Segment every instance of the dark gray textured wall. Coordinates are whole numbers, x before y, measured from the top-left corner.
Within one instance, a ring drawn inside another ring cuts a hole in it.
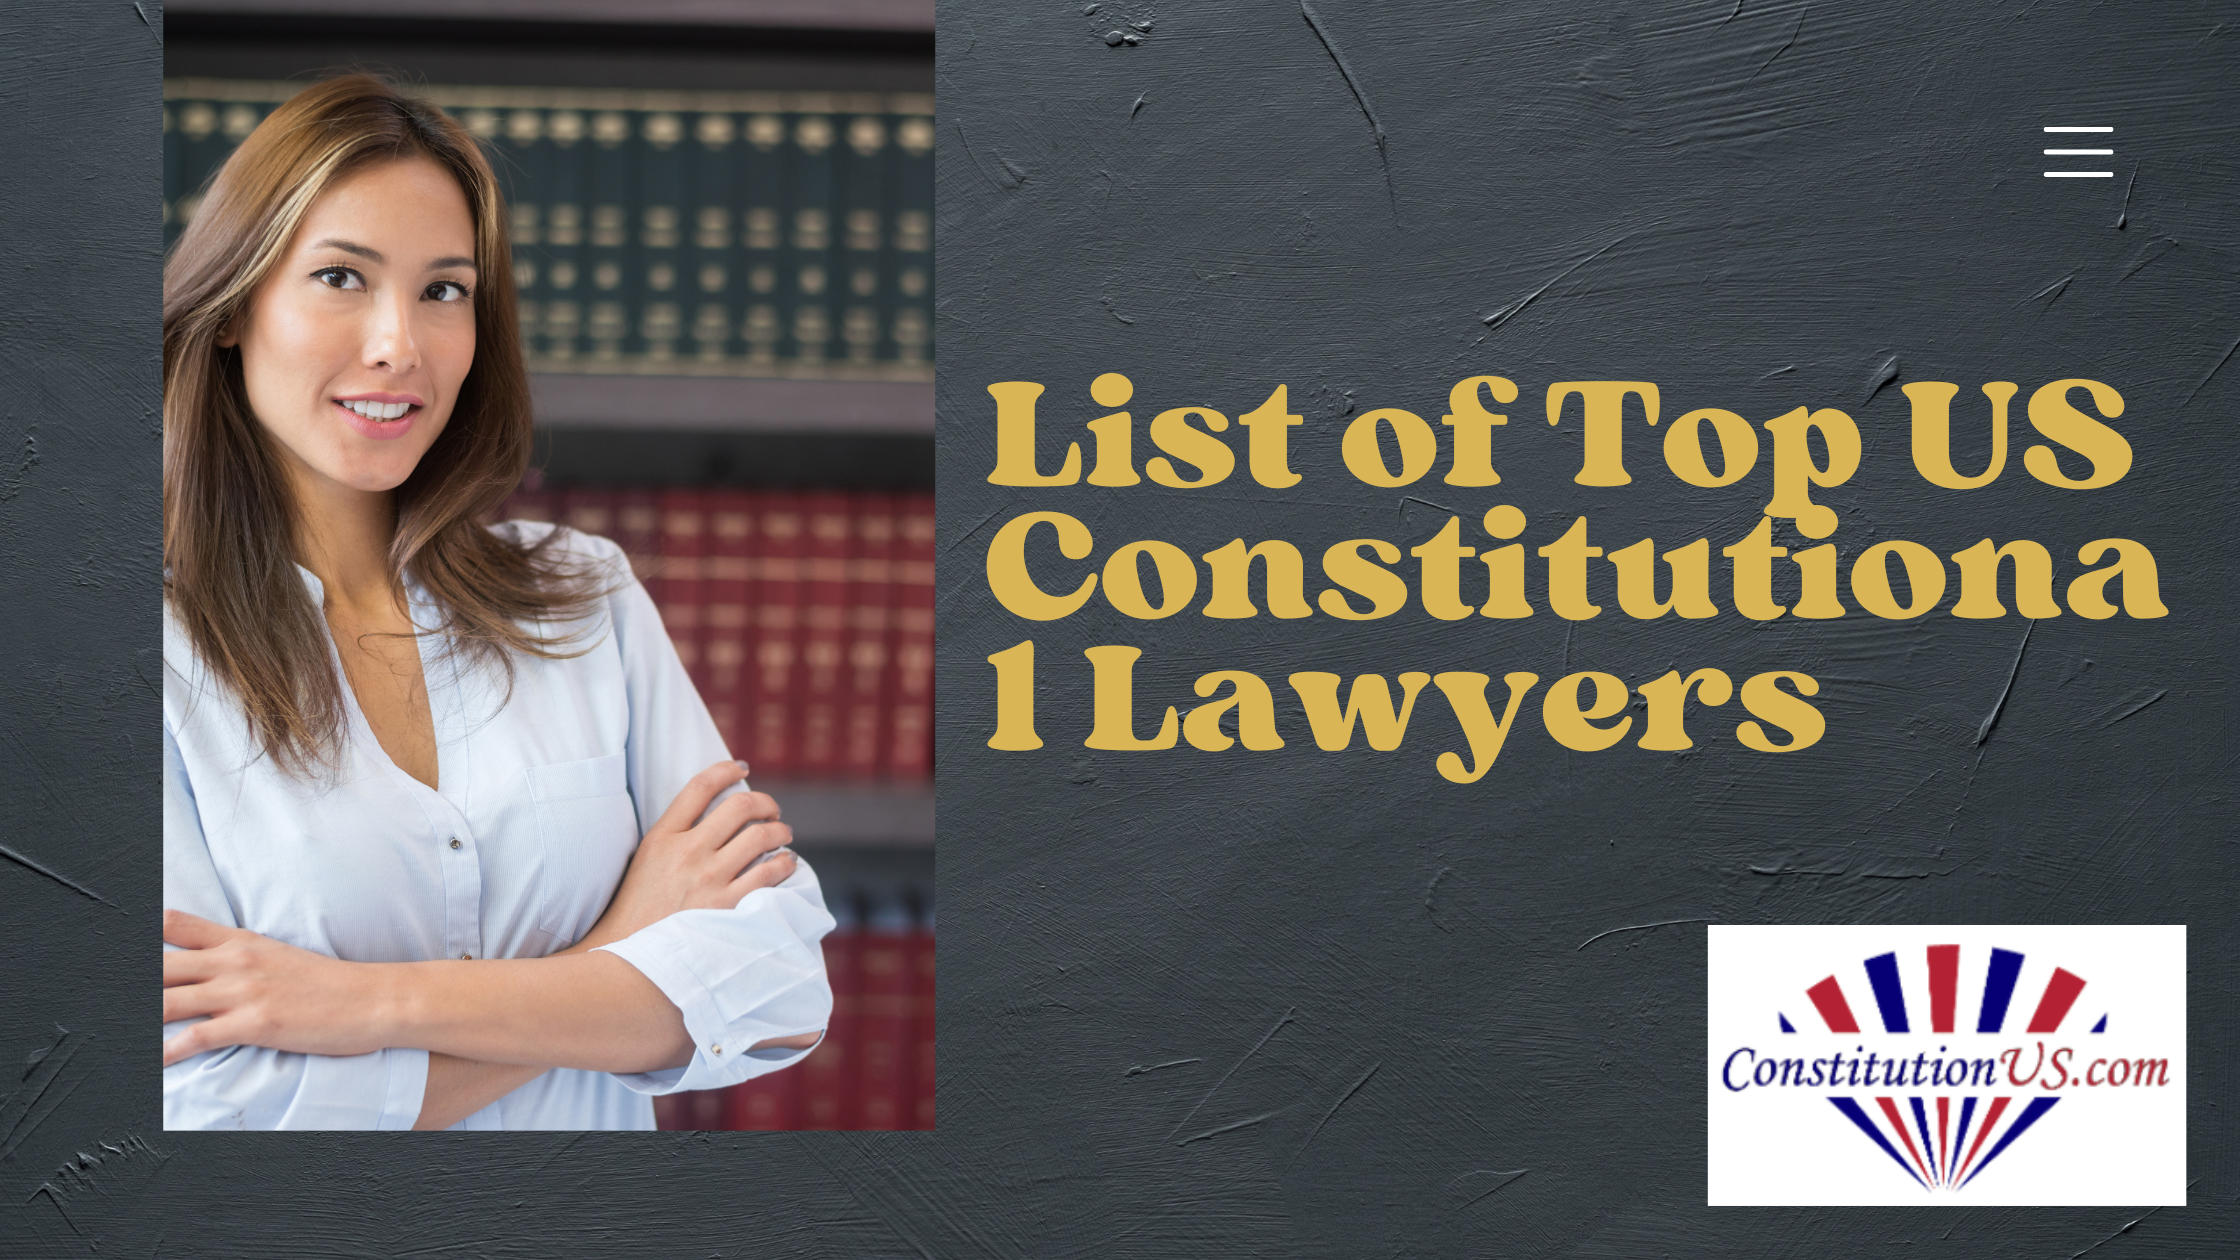
[[[1384,148],[1296,0],[1170,9],[947,3],[940,14],[942,1124],[938,1134],[347,1136],[164,1134],[156,1121],[156,33],[129,4],[18,10],[0,47],[8,263],[0,427],[0,595],[15,666],[1,680],[0,1254],[218,1256],[1144,1255],[2223,1256],[2234,1241],[2230,651],[2236,305],[2233,25],[2220,5],[1376,4],[1323,0],[1314,9],[1386,133]],[[1713,1211],[1703,1208],[1701,926],[1662,922],[2184,922],[2191,925],[2191,1208],[2070,1210]],[[1653,379],[1667,410],[1719,405],[1761,420],[1798,405],[1843,407],[1866,433],[1861,474],[1834,493],[1845,553],[1897,537],[1952,551],[1985,536],[2043,540],[2072,574],[2077,544],[2113,533],[2155,548],[2170,618],[2003,620],[1791,622],[1479,621],[1127,621],[1099,604],[1059,623],[1022,624],[989,599],[980,562],[995,524],[1027,506],[1074,511],[1110,546],[1140,538],[1421,541],[1453,510],[1521,505],[1536,545],[1583,512],[1602,542],[1733,540],[1755,519],[1763,484],[1683,493],[1637,435],[1626,489],[1573,486],[1575,425],[1550,431],[1535,406],[1551,379]],[[1087,645],[1141,645],[1140,691],[1180,705],[1206,669],[1331,671],[1604,669],[1636,682],[1671,667],[1800,668],[1821,678],[1829,737],[1794,757],[1749,754],[1700,717],[1691,753],[1566,753],[1526,719],[1483,782],[1447,785],[1429,762],[1457,740],[1434,696],[1399,753],[1318,753],[1288,703],[1280,752],[1087,751]],[[1004,491],[990,486],[991,381],[1043,380],[1047,467],[1102,370],[1133,376],[1136,415],[1194,402],[1237,415],[1284,381],[1299,412],[1298,489]],[[1968,495],[1932,492],[1907,467],[1903,383],[1976,382],[2079,376],[2117,385],[2138,463],[2114,488],[2063,495],[2020,474]],[[1417,504],[1342,476],[1335,448],[1348,407],[1403,406],[1435,418],[1455,378],[1502,373],[1526,391],[1498,440],[1499,494],[1423,484]],[[992,753],[992,652],[1035,638],[1043,750]],[[2118,180],[2041,180],[2042,124],[2116,124]],[[1151,22],[1138,45],[1105,46],[1115,16]]]
[[[109,1167],[135,1177],[154,1162],[137,1140],[156,1124],[152,1018],[160,879],[159,205],[160,6],[12,5],[0,28],[0,420],[0,633],[8,666],[0,671],[0,1256],[41,1256],[40,1221],[59,1219],[58,1204],[83,1188],[69,1169],[80,1155],[126,1150]]]
[[[2139,1210],[1712,1211],[1704,1208],[1704,931],[1699,922],[2180,922],[2192,925],[2192,1207],[2162,1211],[2094,1256],[2228,1254],[2234,1246],[2230,744],[2232,428],[2240,365],[2217,366],[2239,334],[2233,11],[2220,5],[1370,3],[1280,0],[1182,6],[945,4],[941,10],[940,755],[944,1133],[963,1161],[936,1193],[994,1251],[1025,1237],[1074,1239],[1105,1254],[2066,1257],[2103,1240]],[[1771,450],[1740,486],[1698,491],[1664,471],[1659,431],[1629,420],[1629,487],[1576,486],[1579,419],[1544,423],[1545,386],[1570,378],[1656,381],[1666,416],[1718,406],[1762,422],[1798,406],[1842,408],[1864,431],[1861,472],[1831,493],[1843,557],[1895,538],[1952,553],[1984,537],[2042,540],[2069,578],[2081,543],[2113,534],[2154,548],[2170,617],[2084,619],[1961,621],[1942,609],[1919,621],[1630,620],[1595,561],[1596,620],[1551,616],[1534,559],[1530,620],[1437,622],[1416,606],[1377,622],[1123,618],[1097,597],[1071,618],[1033,624],[998,607],[981,569],[994,530],[1025,509],[1068,511],[1096,532],[1092,561],[1064,561],[1046,529],[1030,548],[1047,589],[1068,590],[1123,542],[1161,538],[1195,555],[1240,536],[1321,548],[1352,536],[1420,543],[1457,511],[1469,543],[1490,504],[1521,506],[1535,547],[1584,514],[1599,544],[1734,542],[1759,518]],[[1432,758],[1463,743],[1437,692],[1427,690],[1399,752],[1318,752],[1284,678],[1293,671],[1609,672],[1632,682],[1701,667],[1814,674],[1829,734],[1811,750],[1769,757],[1734,742],[1735,706],[1692,714],[1690,752],[1567,752],[1540,730],[1536,690],[1493,771],[1469,787],[1439,779]],[[1299,487],[1269,491],[1239,471],[1214,489],[994,488],[992,382],[1040,381],[1044,470],[1101,414],[1086,389],[1105,370],[1132,377],[1139,465],[1151,414],[1196,403],[1236,417],[1288,384]],[[1961,382],[1959,467],[1982,467],[1985,380],[2037,385],[2073,375],[2116,385],[2136,466],[2099,492],[2055,491],[2022,471],[2022,400],[2007,474],[1978,492],[1937,491],[1911,469],[1907,381]],[[1500,487],[1386,489],[1347,476],[1337,449],[1350,409],[1401,406],[1437,422],[1455,380],[1500,373],[1523,390],[1494,439]],[[1281,751],[1090,751],[1090,645],[1136,645],[1140,731],[1211,669],[1252,670],[1275,688]],[[994,752],[994,651],[1035,640],[1040,751]],[[2115,180],[2046,180],[2042,125],[2115,125]]]

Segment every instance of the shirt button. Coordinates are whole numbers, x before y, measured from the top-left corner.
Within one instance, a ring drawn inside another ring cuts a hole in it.
[[[715,1044],[710,1047],[711,1052],[716,1055],[719,1055],[723,1052],[720,1044]]]
[[[471,953],[463,953],[459,956],[461,960],[472,960],[472,956]]]
[[[460,840],[454,837],[449,840],[449,847],[454,850],[458,850],[462,848],[462,844]]]

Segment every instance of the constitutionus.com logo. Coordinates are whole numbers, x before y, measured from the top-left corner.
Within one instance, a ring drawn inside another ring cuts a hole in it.
[[[1713,926],[1709,929],[1709,1204],[1714,1205],[2151,1205],[2185,1203],[2185,930],[2183,926]]]

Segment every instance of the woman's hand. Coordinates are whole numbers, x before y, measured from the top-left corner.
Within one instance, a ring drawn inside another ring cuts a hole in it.
[[[164,911],[163,940],[184,949],[163,956],[163,1020],[167,1023],[197,1016],[209,1016],[162,1043],[165,1067],[204,1051],[242,1044],[337,1056],[361,1054],[385,1048],[378,970],[291,946],[249,930],[230,928],[175,909]]]
[[[348,1056],[405,1044],[496,1063],[514,1063],[520,1037],[503,1029],[528,1027],[530,1015],[557,1011],[566,1030],[581,1031],[583,1009],[633,1014],[614,1023],[616,1034],[578,1054],[560,1055],[560,1065],[607,1071],[650,1071],[691,1056],[680,1017],[675,1006],[626,962],[602,955],[566,960],[566,973],[543,971],[560,960],[370,964],[346,962],[175,910],[164,912],[164,940],[183,949],[164,954],[164,1022],[208,1016],[162,1043],[164,1066],[228,1045],[252,1045],[290,1052]],[[696,775],[642,840],[615,898],[589,936],[561,953],[578,955],[688,909],[733,907],[751,891],[778,884],[795,873],[790,831],[769,795],[749,792],[709,803],[746,773],[738,762],[722,762]],[[547,1049],[564,1037],[563,1027],[541,1029],[529,1040]],[[817,1034],[759,1042],[751,1050],[813,1042]],[[460,1025],[433,1036],[418,1026],[442,1024],[431,1011]],[[520,1012],[506,1011],[508,1000],[524,1004]]]
[[[577,952],[616,941],[684,909],[732,908],[751,891],[780,883],[794,873],[797,863],[788,846],[793,836],[773,798],[760,792],[739,793],[709,807],[718,793],[742,780],[747,770],[741,762],[719,762],[694,776],[642,840],[611,903],[589,935],[565,952]],[[770,858],[747,869],[766,853]]]

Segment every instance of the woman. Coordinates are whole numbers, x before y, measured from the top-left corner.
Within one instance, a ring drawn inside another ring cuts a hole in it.
[[[531,423],[501,196],[482,155],[461,127],[375,78],[351,75],[311,86],[266,119],[221,170],[167,265],[165,284],[165,1113],[170,1128],[652,1128],[651,1094],[727,1085],[795,1062],[820,1038],[832,1005],[818,942],[834,924],[770,797],[747,790],[625,559],[611,542],[541,525],[481,525],[526,467]]]

